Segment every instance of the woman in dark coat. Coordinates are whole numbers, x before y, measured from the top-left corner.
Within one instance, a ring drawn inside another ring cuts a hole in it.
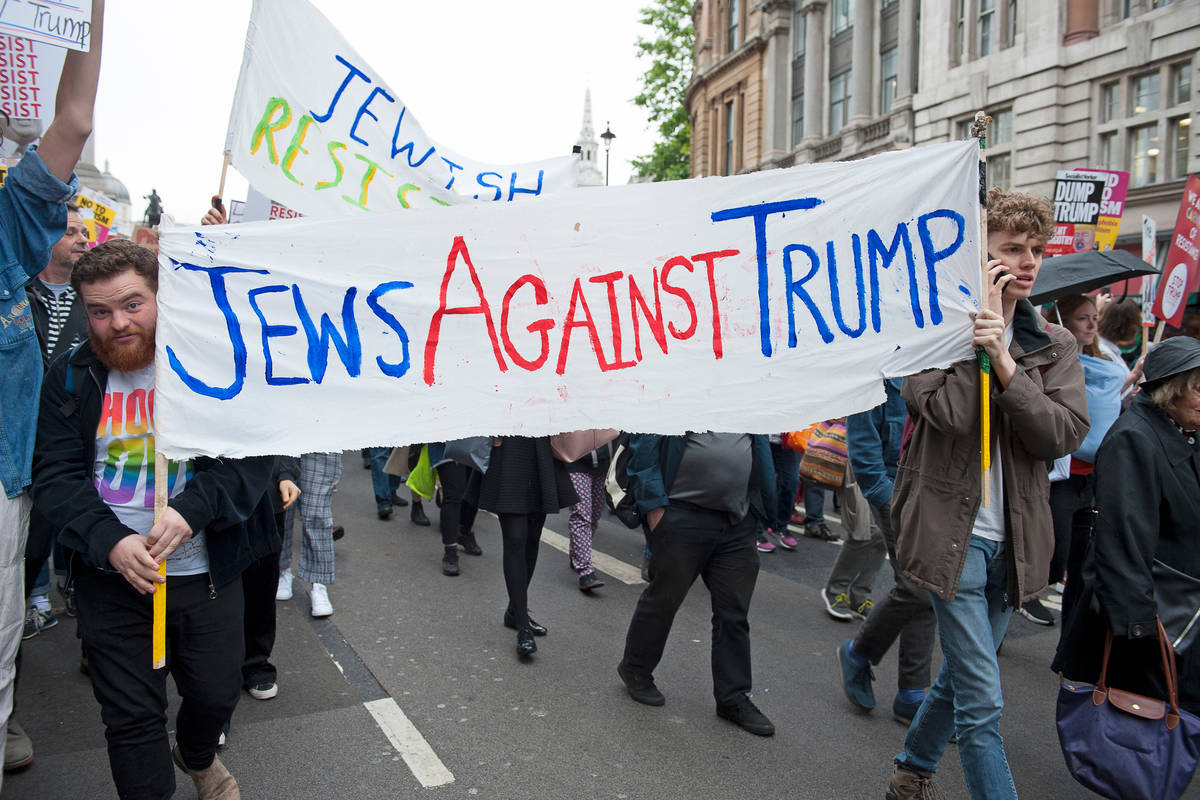
[[[535,635],[544,636],[547,630],[528,616],[527,592],[537,559],[540,538],[546,515],[579,502],[563,466],[552,454],[548,437],[506,437],[494,441],[487,470],[480,486],[478,507],[496,513],[500,523],[503,547],[502,563],[509,604],[504,615],[504,625],[517,630],[517,652],[524,657],[536,652]]]
[[[1155,575],[1155,562],[1165,566],[1200,581],[1200,398],[1200,341],[1182,335],[1155,346],[1145,360],[1143,390],[1109,431],[1099,449],[1095,466],[1097,515],[1094,541],[1083,568],[1084,590],[1065,625],[1053,668],[1073,680],[1094,682],[1098,676],[1106,629],[1113,632],[1113,646],[1108,675],[1109,686],[1165,699],[1165,685],[1155,619],[1173,604],[1187,602],[1178,590],[1169,591]],[[1181,706],[1200,715],[1200,643],[1185,641],[1177,655]],[[1168,630],[1173,639],[1182,631]]]

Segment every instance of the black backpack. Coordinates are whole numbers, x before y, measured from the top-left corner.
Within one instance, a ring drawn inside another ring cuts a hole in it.
[[[610,510],[625,526],[632,529],[642,527],[642,516],[637,509],[631,488],[631,480],[626,470],[631,454],[629,447],[629,433],[622,433],[613,444],[613,454],[605,479],[605,499]]]

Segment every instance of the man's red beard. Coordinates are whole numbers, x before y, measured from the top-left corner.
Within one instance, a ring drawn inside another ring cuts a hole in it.
[[[89,329],[89,339],[92,349],[103,364],[109,369],[124,372],[132,372],[148,366],[154,361],[155,349],[155,329],[146,330],[138,328],[133,331],[137,336],[136,340],[128,343],[118,344],[114,342],[115,334],[105,339],[101,339]]]

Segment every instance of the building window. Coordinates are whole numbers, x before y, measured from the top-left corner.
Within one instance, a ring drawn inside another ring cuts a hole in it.
[[[954,65],[962,63],[966,57],[965,25],[966,17],[966,0],[957,0],[955,7],[955,25],[953,47],[951,62]]]
[[[1011,189],[1011,152],[987,157],[987,179],[989,187],[995,187],[1007,191]]]
[[[1101,134],[1098,158],[1100,166],[1107,169],[1118,169],[1120,165],[1119,154],[1117,148],[1117,134],[1115,131]]]
[[[734,102],[731,100],[726,103],[725,108],[725,124],[726,132],[725,142],[724,175],[732,175],[734,171],[735,116],[734,113]]]
[[[996,19],[995,0],[978,0],[979,6],[978,26],[979,38],[979,56],[987,56],[993,52],[995,40]]]
[[[1018,4],[1017,0],[1008,0],[1007,10],[1005,38],[1006,44],[1010,46],[1015,43],[1015,39],[1017,31],[1017,24]]]
[[[880,113],[885,114],[890,111],[896,97],[897,81],[898,47],[893,47],[880,54],[880,61]]]
[[[792,100],[792,146],[795,147],[799,145],[804,135],[804,94],[796,95]]]
[[[1100,121],[1103,123],[1111,122],[1121,116],[1119,103],[1120,89],[1119,83],[1115,82],[1107,84],[1101,86],[1101,117]]]
[[[852,4],[851,0],[833,0],[831,4],[832,34],[836,35],[850,28],[852,15]]]
[[[797,7],[794,12],[793,23],[793,57],[798,58],[804,56],[806,51],[806,15],[802,13],[799,8],[799,2],[796,3]]]
[[[1130,95],[1131,108],[1130,114],[1135,115],[1159,109],[1160,81],[1159,71],[1151,72],[1133,78]]]
[[[990,127],[988,141],[989,147],[1012,143],[1013,137],[1012,128],[1013,120],[1011,109],[992,112],[992,123]]]
[[[1172,157],[1173,167],[1170,176],[1176,180],[1188,177],[1189,138],[1191,117],[1176,118],[1170,122],[1170,138],[1172,149]]]
[[[727,52],[732,52],[738,47],[738,34],[740,10],[739,7],[739,0],[728,0],[727,39]]]
[[[1191,64],[1187,62],[1171,66],[1171,80],[1170,87],[1171,91],[1170,106],[1179,105],[1189,103],[1191,94],[1190,83]]]
[[[830,79],[830,103],[829,107],[830,113],[829,134],[833,135],[838,133],[848,122],[851,97],[851,71],[847,71]]]
[[[1138,187],[1154,183],[1159,180],[1159,160],[1161,152],[1158,128],[1157,123],[1129,129],[1130,151],[1130,187]]]

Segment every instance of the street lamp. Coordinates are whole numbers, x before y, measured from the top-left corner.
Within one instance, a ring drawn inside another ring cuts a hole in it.
[[[606,130],[599,136],[603,140],[606,160],[605,167],[605,185],[609,186],[609,153],[611,146],[612,140],[617,137],[610,131],[610,122],[606,120]]]

